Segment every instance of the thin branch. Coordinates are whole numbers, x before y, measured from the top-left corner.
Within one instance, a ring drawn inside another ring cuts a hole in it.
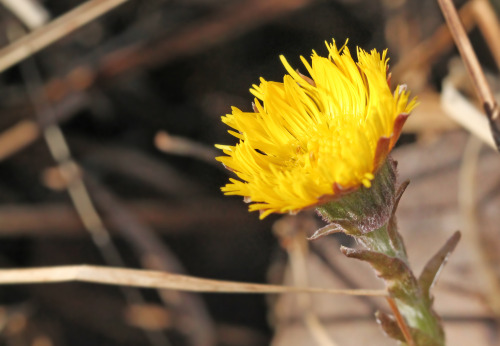
[[[223,167],[214,159],[220,153],[213,148],[209,147],[185,137],[171,135],[165,131],[160,131],[155,135],[154,141],[156,148],[168,154],[191,157],[219,167]]]
[[[49,20],[50,16],[47,10],[43,7],[39,1],[35,0],[0,0],[0,2],[7,8],[25,25],[32,30],[37,28],[43,25]]]
[[[118,232],[132,247],[143,268],[183,274],[185,270],[178,258],[150,227],[143,223],[132,213],[124,207],[117,197],[103,185],[99,184],[87,174],[86,182],[96,204],[103,214],[109,215],[110,222],[114,225]],[[198,295],[174,292],[166,290],[158,290],[158,294],[167,307],[171,307],[174,318],[182,316],[187,317],[198,327],[195,331],[184,332],[191,344],[199,346],[211,346],[216,344],[215,327],[204,303]]]
[[[203,234],[208,229],[218,236],[231,236],[224,229],[238,225],[240,232],[247,232],[265,228],[270,223],[259,223],[258,218],[248,213],[244,207],[229,200],[224,200],[220,198],[202,198],[179,203],[168,203],[163,200],[137,200],[128,202],[124,205],[132,213],[138,217],[140,221],[155,229],[158,233],[167,234],[171,236],[180,234],[184,235]],[[62,203],[45,203],[36,205],[20,204],[4,204],[0,206],[0,238],[11,237],[32,237],[37,238],[49,236],[70,237],[78,237],[86,235],[81,221],[71,205]],[[109,215],[103,215],[104,223],[112,225]],[[112,226],[110,230],[113,235],[120,234]],[[226,213],[213,212],[222,210]],[[205,227],[198,227],[201,223]]]
[[[2,49],[0,49],[0,73],[7,69],[46,47],[69,34],[107,12],[129,0],[90,0],[44,26],[28,34]]]
[[[93,204],[87,189],[79,173],[79,166],[73,159],[67,142],[61,129],[56,123],[43,129],[43,135],[49,150],[53,158],[58,164],[65,180],[69,182],[67,191],[81,220],[106,263],[117,266],[125,266],[125,263],[96,209]],[[38,98],[36,96],[43,85],[42,78],[34,60],[29,60],[20,66],[29,96],[40,122],[43,114],[47,113],[50,118],[55,120],[55,114],[54,110],[44,97]],[[128,305],[143,304],[145,301],[140,291],[130,287],[120,287]],[[144,333],[152,345],[170,345],[168,339],[160,332],[143,329]],[[16,31],[23,29],[15,27]]]
[[[459,174],[459,182],[458,199],[461,217],[465,230],[464,235],[465,243],[471,245],[475,265],[475,269],[484,281],[485,297],[489,307],[497,317],[500,316],[500,286],[495,269],[490,262],[483,246],[483,242],[476,209],[477,201],[476,190],[476,176],[479,156],[482,145],[483,144],[474,137],[470,137],[465,150]]]
[[[353,289],[337,289],[302,287],[293,287],[274,285],[247,283],[206,279],[157,271],[119,268],[99,266],[81,265],[61,266],[15,269],[0,269],[0,284],[36,284],[70,282],[83,282],[112,285],[159,289],[168,289],[195,292],[220,293],[247,293],[266,294],[289,293],[315,293],[356,296],[361,295],[387,297],[387,290]]]
[[[118,50],[107,56],[102,62],[100,68],[103,77],[115,76],[140,65],[153,66],[171,61],[180,57],[197,53],[217,44],[231,39],[282,16],[301,9],[314,3],[314,0],[242,0],[240,1],[229,1],[227,6],[223,7],[218,11],[193,23],[188,23],[173,35],[168,36],[157,43],[145,45],[140,43]]]
[[[34,121],[26,120],[22,120],[10,128],[0,134],[0,161],[2,161],[18,151],[24,148],[29,145],[33,142],[39,137],[40,131],[39,127]]]
[[[294,217],[290,216],[285,216],[277,221],[274,225],[274,232],[280,239],[280,243],[284,247],[288,254],[290,267],[292,272],[293,280],[295,285],[301,287],[307,287],[309,284],[309,279],[307,263],[307,258],[309,254],[309,246],[307,240],[306,234],[315,229],[317,225],[307,216]],[[322,346],[335,346],[337,345],[328,333],[325,327],[315,312],[313,308],[311,296],[304,294],[296,297],[305,324],[317,345]]]
[[[500,36],[500,25],[494,9],[490,1],[486,0],[470,0],[475,20],[479,29],[481,32],[495,60],[498,69],[500,69],[500,44],[498,40]]]
[[[500,110],[497,105],[492,91],[487,81],[470,41],[460,20],[456,10],[451,0],[438,0],[438,2],[460,53],[480,101],[483,106],[490,123],[490,125],[497,148],[500,151],[500,130],[498,126]]]
[[[404,78],[405,73],[430,65],[440,56],[446,51],[452,47],[453,43],[453,39],[450,34],[450,30],[445,23],[435,30],[432,36],[421,42],[404,55],[401,60],[398,61],[392,69],[392,76],[394,81],[399,82]],[[469,2],[460,8],[459,13],[458,14],[464,26],[466,31],[470,31],[475,25],[475,19],[472,4]]]
[[[456,9],[451,0],[437,0],[440,6],[447,23],[461,55],[467,70],[472,80],[477,93],[481,101],[481,104],[489,104],[492,108],[495,103],[494,96],[489,86],[470,41],[457,13]]]
[[[85,105],[87,104],[88,99],[85,93],[75,93],[66,97],[53,106],[53,110],[48,115],[47,112],[40,114],[38,122],[31,120],[22,120],[0,133],[0,161],[4,160],[32,144],[39,139],[43,128],[51,124],[65,120],[73,115]]]

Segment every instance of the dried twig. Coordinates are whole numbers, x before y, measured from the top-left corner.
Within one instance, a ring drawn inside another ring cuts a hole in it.
[[[474,137],[470,137],[465,150],[459,176],[459,181],[458,200],[463,223],[465,230],[464,235],[466,243],[472,246],[475,265],[474,267],[484,281],[485,295],[489,307],[496,316],[500,316],[500,284],[497,277],[496,271],[488,259],[484,247],[476,211],[476,175],[479,154],[483,144]]]
[[[68,193],[81,220],[106,263],[117,266],[126,266],[124,261],[97,211],[94,206],[82,178],[78,173],[79,169],[77,164],[73,159],[67,142],[61,129],[58,125],[54,124],[44,128],[43,135],[52,156],[59,166],[60,170],[68,184]],[[42,115],[48,114],[49,118],[55,118],[54,110],[46,99],[36,97],[43,84],[41,76],[34,61],[29,60],[20,66],[31,102],[34,104],[37,117],[41,120]],[[140,291],[130,287],[120,287],[128,304],[132,305],[141,304],[145,302]],[[152,345],[169,345],[168,341],[162,332],[142,330]]]
[[[26,26],[31,29],[35,29],[43,25],[49,20],[50,16],[46,9],[41,5],[39,1],[33,0],[0,0],[0,2],[7,8]]]
[[[100,145],[96,145],[90,141],[79,141],[88,149],[93,147],[92,154],[87,156],[84,162],[85,166],[97,167],[99,171],[111,172],[130,177],[152,187],[157,191],[169,196],[175,196],[181,199],[198,198],[207,192],[206,187],[180,171],[144,152],[136,149],[109,145],[105,146]]]
[[[229,4],[209,17],[199,20],[193,24],[189,23],[174,35],[165,38],[156,44],[145,46],[141,44],[119,50],[108,56],[104,60],[101,68],[103,76],[114,76],[141,65],[152,66],[164,63],[180,57],[196,53],[221,42],[232,38],[279,17],[310,5],[315,0],[242,0],[244,1],[229,2]]]
[[[407,53],[403,57],[394,67],[392,70],[392,74],[393,78],[396,82],[401,81],[407,71],[418,69],[424,66],[428,66],[446,51],[452,47],[453,39],[446,24],[444,24],[435,30],[435,33],[430,37],[420,43]],[[459,16],[462,21],[466,31],[471,30],[475,24],[474,15],[472,9],[472,4],[469,2],[464,5],[459,11]]]
[[[274,226],[274,233],[280,237],[280,242],[288,253],[290,266],[293,275],[294,285],[301,287],[307,287],[309,284],[308,272],[306,263],[306,259],[308,255],[308,246],[306,234],[317,228],[316,223],[306,216],[296,217],[285,216],[276,222]],[[313,310],[311,298],[309,295],[298,295],[297,298],[298,305],[303,315],[304,322],[316,343],[321,346],[334,346],[336,345],[320,320]]]
[[[69,34],[100,16],[108,12],[128,0],[90,0],[44,26],[28,34],[4,48],[0,50],[0,72],[1,72],[16,64],[44,48]]]
[[[152,227],[158,232],[172,236],[179,234],[187,235],[202,234],[208,229],[217,236],[232,235],[224,230],[239,225],[245,225],[240,231],[261,229],[268,226],[267,222],[261,223],[255,216],[248,213],[243,207],[228,200],[212,198],[207,198],[179,203],[168,203],[156,200],[142,201],[134,201],[125,203],[125,207],[143,222]],[[41,205],[9,204],[0,206],[0,237],[44,237],[48,236],[69,237],[77,237],[86,235],[82,223],[72,207],[66,204],[52,203],[45,203]],[[108,216],[104,215],[104,224],[111,224]],[[117,235],[116,229],[111,228],[112,235]],[[216,212],[222,210],[226,211],[224,213]],[[204,228],[198,227],[203,223]]]
[[[53,111],[49,114],[44,113],[40,114],[39,121],[37,122],[30,120],[22,120],[11,127],[0,133],[0,161],[2,161],[35,142],[40,136],[43,128],[51,124],[64,120],[77,112],[81,107],[87,103],[87,96],[83,93],[75,93],[62,100],[53,107]]]
[[[0,134],[0,162],[33,142],[39,137],[40,131],[38,125],[34,121],[24,120],[19,122],[15,125]]]
[[[494,139],[498,150],[500,150],[500,131],[499,127],[500,119],[500,110],[496,102],[493,94],[471,44],[469,40],[455,8],[451,0],[438,0],[438,2],[458,48],[470,77],[472,79],[474,87],[481,103],[489,120]]]
[[[88,179],[87,183],[91,191],[96,204],[104,214],[109,215],[110,222],[114,224],[119,233],[133,248],[143,267],[151,269],[177,273],[185,272],[181,263],[169,248],[157,237],[156,233],[122,205],[118,199],[108,189],[92,180]],[[171,308],[176,314],[176,320],[180,320],[180,316],[188,317],[193,321],[188,325],[180,323],[177,326],[190,341],[193,345],[210,346],[216,344],[214,326],[202,300],[196,295],[184,293],[180,293],[164,290],[159,290],[159,295],[167,306]]]
[[[490,49],[497,66],[500,70],[500,46],[498,39],[500,36],[500,25],[492,5],[489,0],[470,0],[476,23]]]
[[[157,148],[162,151],[169,154],[192,157],[211,164],[217,164],[218,167],[223,167],[214,159],[219,153],[214,149],[184,137],[174,136],[164,131],[161,131],[156,134],[154,141]]]
[[[32,284],[66,282],[82,282],[147,288],[179,290],[193,292],[224,293],[255,293],[259,294],[278,293],[316,293],[353,296],[362,295],[387,297],[387,290],[364,290],[316,288],[308,287],[294,287],[225,281],[205,279],[157,271],[130,269],[83,265],[74,266],[60,266],[36,268],[10,269],[0,270],[0,284]]]

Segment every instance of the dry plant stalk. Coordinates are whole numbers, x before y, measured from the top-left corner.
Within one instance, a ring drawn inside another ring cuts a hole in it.
[[[165,131],[159,131],[154,138],[154,142],[157,149],[168,154],[190,157],[212,164],[212,165],[216,163],[215,158],[218,154],[215,150],[200,143],[184,137],[171,135]],[[216,166],[220,168],[220,165]]]
[[[451,0],[438,0],[439,4],[456,44],[473,84],[480,101],[490,122],[490,127],[498,150],[500,150],[500,131],[499,127],[500,117],[499,118],[500,110],[496,102],[492,91],[488,83],[469,39],[462,24],[455,8]]]
[[[40,131],[39,127],[34,121],[26,120],[22,120],[7,130],[0,134],[0,161],[4,160],[19,150],[29,145],[39,137]]]
[[[500,37],[500,26],[493,7],[489,0],[472,0],[472,9],[476,23],[484,38],[492,54],[498,68],[500,68],[500,45],[497,38]]]
[[[129,0],[90,0],[44,26],[28,34],[4,48],[0,50],[0,72],[7,69],[74,31],[125,2]]]
[[[35,29],[43,25],[50,19],[50,15],[40,2],[35,0],[0,0],[0,3],[8,9],[21,21],[30,29]]]
[[[358,296],[374,296],[387,297],[387,290],[347,289],[336,289],[305,287],[292,287],[276,285],[245,283],[197,278],[197,277],[176,274],[160,271],[156,271],[85,265],[77,265],[73,266],[59,266],[35,268],[11,269],[0,270],[0,284],[30,284],[72,282],[83,282],[132,287],[182,290],[180,291],[220,293],[255,293],[259,294],[270,293],[311,293],[334,294]]]
[[[291,270],[294,284],[298,287],[305,287],[309,286],[309,279],[307,263],[307,259],[309,252],[309,246],[307,240],[308,231],[314,231],[317,227],[316,223],[306,217],[304,218],[292,216],[286,216],[274,223],[273,228],[275,234],[280,240],[280,244],[287,252],[289,260],[289,266]],[[327,330],[314,310],[314,306],[310,295],[306,294],[296,296],[297,305],[302,314],[304,323],[316,344],[320,346],[336,346],[337,344],[328,333]]]
[[[476,210],[477,199],[476,192],[476,176],[479,156],[483,143],[476,138],[471,136],[467,144],[460,169],[458,199],[461,214],[464,226],[470,231],[464,233],[468,244],[473,248],[474,262],[477,271],[484,281],[484,295],[489,307],[496,316],[500,316],[500,285],[497,278],[496,269],[489,259],[488,255],[483,246],[484,240],[481,233]]]
[[[450,35],[450,31],[445,23],[435,30],[434,34],[430,37],[421,42],[403,56],[401,60],[397,62],[392,71],[393,79],[397,82],[404,79],[405,74],[409,71],[420,69],[424,66],[428,66],[431,64],[448,49],[452,48],[453,39]],[[466,31],[470,31],[475,25],[476,20],[473,9],[472,3],[468,2],[460,9],[458,14],[464,26]]]

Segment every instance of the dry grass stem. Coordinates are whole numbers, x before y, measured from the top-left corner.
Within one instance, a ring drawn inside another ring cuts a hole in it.
[[[490,126],[493,134],[497,149],[500,150],[500,117],[499,119],[500,110],[496,103],[493,93],[487,81],[470,41],[460,20],[456,10],[451,0],[437,0],[440,6],[454,40],[466,67],[469,75],[472,80],[476,93],[481,103],[490,122]]]
[[[14,154],[23,148],[29,145],[39,137],[40,131],[39,127],[35,122],[28,120],[22,120],[7,130],[0,134],[0,161],[2,161]]]
[[[49,20],[50,16],[46,9],[42,6],[40,2],[36,0],[0,0],[0,3],[8,9],[25,25],[32,30],[37,28],[45,24]]]
[[[170,154],[190,157],[204,161],[213,165],[222,166],[214,158],[220,153],[212,148],[184,137],[174,136],[164,131],[160,131],[155,135],[154,141],[156,148],[166,153]]]
[[[485,292],[485,297],[489,307],[496,316],[500,316],[500,285],[496,274],[496,270],[488,259],[486,251],[484,247],[476,211],[476,176],[478,161],[482,143],[474,137],[470,137],[464,152],[462,164],[460,169],[459,180],[458,201],[463,224],[465,229],[464,236],[466,241],[465,243],[470,245],[473,251],[474,266],[484,283]]]
[[[478,96],[481,100],[481,104],[486,105],[486,104],[493,108],[495,101],[494,96],[490,88],[470,41],[457,13],[456,9],[451,0],[437,0],[440,6],[454,40],[463,60],[470,77],[471,77]],[[494,118],[496,118],[496,113]]]
[[[483,36],[492,54],[498,68],[500,69],[500,44],[498,40],[500,36],[500,25],[496,16],[494,9],[489,0],[471,0],[472,8],[477,25]]]
[[[403,81],[405,75],[408,71],[412,71],[420,69],[425,66],[429,66],[440,56],[446,51],[452,47],[453,41],[450,31],[447,25],[443,23],[435,32],[431,37],[423,41],[408,52],[404,54],[403,58],[396,64],[392,70],[393,79],[397,82]],[[475,18],[471,2],[467,2],[459,11],[459,16],[463,24],[466,31],[470,31],[475,25]]]
[[[162,200],[135,200],[124,203],[125,207],[142,222],[151,227],[155,227],[155,231],[160,234],[167,234],[171,236],[188,235],[204,235],[205,228],[199,228],[200,222],[214,230],[213,234],[220,236],[227,235],[223,230],[243,221],[248,228],[254,230],[262,226],[257,219],[253,218],[247,211],[230,201],[222,200],[218,198],[200,198],[199,200],[186,203],[169,203]],[[33,239],[41,239],[48,236],[70,238],[86,236],[81,221],[71,205],[64,203],[46,203],[42,204],[1,204],[0,209],[0,238],[11,237],[29,237]],[[227,215],[213,213],[213,209],[226,211]],[[105,214],[104,223],[111,224],[110,216]],[[119,232],[115,228],[111,228],[112,234],[118,236]],[[213,208],[207,209],[207,204]]]
[[[85,265],[61,266],[35,268],[7,269],[0,270],[0,284],[35,284],[69,282],[83,282],[132,287],[179,290],[183,291],[217,293],[255,293],[259,294],[276,293],[315,293],[357,296],[377,296],[386,297],[388,293],[384,290],[354,289],[336,289],[305,287],[292,287],[276,285],[257,284],[215,280],[198,278],[190,276],[174,274],[158,271],[131,269]]]
[[[73,158],[66,139],[59,125],[53,124],[43,129],[43,135],[52,156],[59,166],[59,171],[64,181],[68,182],[67,190],[76,211],[92,240],[106,262],[111,265],[124,267],[125,263],[117,247],[114,243],[102,219],[98,213],[92,201],[87,188],[79,172],[79,166]],[[53,121],[56,117],[54,109],[45,98],[37,98],[36,96],[43,86],[42,78],[34,60],[29,60],[20,66],[29,97],[34,106],[38,120],[42,122],[42,115],[46,114]],[[131,287],[120,287],[128,305],[143,305],[145,301],[140,291]],[[170,343],[161,332],[151,331],[144,329],[144,333],[152,345],[169,345]]]
[[[90,0],[44,26],[26,35],[2,49],[0,49],[0,72],[1,72],[16,64],[44,48],[71,33],[100,16],[108,12],[128,0]]]
[[[299,287],[305,287],[309,286],[309,281],[307,265],[307,257],[309,253],[309,249],[306,236],[307,232],[304,228],[309,224],[298,222],[294,217],[284,217],[277,223],[288,223],[288,227],[293,228],[292,232],[288,232],[288,239],[284,241],[282,238],[282,243],[287,243],[286,250],[288,252],[291,270],[293,274],[294,284]],[[315,312],[312,303],[311,296],[307,294],[297,295],[298,306],[304,314],[303,319],[305,325],[311,334],[317,345],[322,346],[336,346],[336,345]]]

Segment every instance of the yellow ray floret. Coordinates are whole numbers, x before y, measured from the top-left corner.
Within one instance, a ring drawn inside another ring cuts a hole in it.
[[[387,63],[386,50],[381,54],[374,50],[368,52],[357,48],[358,63],[354,61],[347,47],[337,48],[334,42],[327,45],[329,53],[327,58],[319,56],[313,51],[311,63],[301,57],[310,78],[297,73],[281,55],[281,60],[288,73],[281,82],[267,81],[261,78],[260,85],[254,85],[250,91],[255,97],[254,112],[244,112],[234,107],[231,114],[222,117],[222,121],[232,128],[229,132],[240,140],[235,146],[217,145],[227,155],[216,158],[236,174],[239,179],[233,179],[221,190],[227,195],[240,195],[251,201],[250,210],[261,210],[261,219],[273,212],[284,213],[297,211],[337,197],[341,192],[357,188],[362,185],[369,187],[379,165],[384,160],[397,139],[404,119],[401,115],[408,114],[415,105],[415,100],[409,101],[405,88],[398,86],[392,95],[387,80]]]

